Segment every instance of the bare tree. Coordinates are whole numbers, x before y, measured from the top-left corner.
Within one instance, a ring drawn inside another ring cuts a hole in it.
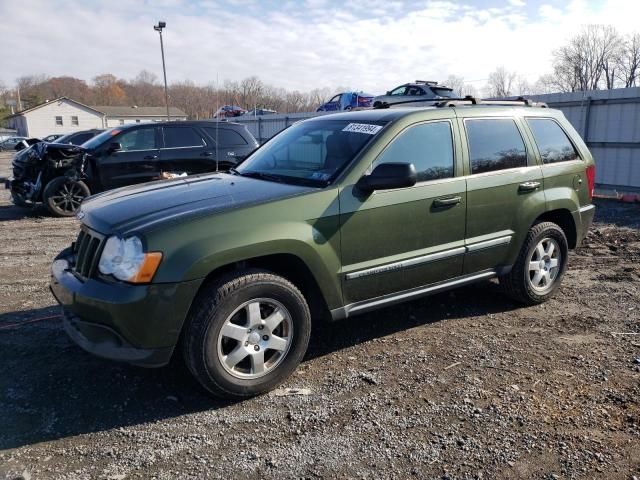
[[[493,72],[489,74],[488,83],[486,88],[488,96],[501,98],[510,96],[514,94],[514,89],[517,76],[515,72],[510,72],[506,70],[504,66],[499,67]]]
[[[640,80],[640,33],[635,33],[635,34],[627,36],[624,40],[622,48],[618,58],[618,67],[616,73],[618,79],[622,82],[623,86],[627,88],[636,86]]]
[[[616,58],[621,48],[621,38],[614,27],[606,25],[588,25],[577,35],[570,40],[568,44],[560,48],[554,52],[554,74],[559,85],[565,91],[588,90],[597,90],[602,84],[603,76],[605,88],[614,88],[616,73]]]

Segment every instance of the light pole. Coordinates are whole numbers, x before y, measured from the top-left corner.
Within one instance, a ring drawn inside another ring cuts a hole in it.
[[[166,22],[160,21],[159,20],[158,25],[154,26],[155,31],[159,32],[161,49],[162,61],[164,79],[165,97],[167,121],[170,121],[170,117],[168,99],[168,95],[167,82],[165,62],[163,44],[162,31],[166,26]]]

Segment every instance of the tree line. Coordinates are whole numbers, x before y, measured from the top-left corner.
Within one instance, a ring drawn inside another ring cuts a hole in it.
[[[112,74],[102,74],[94,77],[90,83],[84,80],[70,76],[52,77],[37,75],[24,76],[17,79],[15,88],[11,89],[0,87],[0,104],[6,104],[8,99],[17,103],[18,95],[22,109],[27,108],[58,97],[66,96],[86,105],[95,106],[161,106],[165,105],[164,87],[154,73],[142,70],[134,79],[128,80],[119,78]],[[191,119],[202,119],[211,118],[219,107],[225,105],[237,105],[249,110],[253,108],[267,108],[283,113],[313,111],[335,93],[330,87],[316,88],[307,92],[291,91],[267,85],[256,76],[252,76],[239,81],[226,80],[219,86],[212,84],[202,86],[190,81],[175,82],[168,85],[169,105],[183,109]]]
[[[623,35],[610,25],[586,25],[563,46],[553,52],[552,71],[542,75],[534,82],[530,82],[519,74],[501,66],[489,74],[485,86],[479,89],[459,76],[450,75],[442,82],[453,88],[457,95],[495,97],[631,87],[640,85],[640,33]],[[0,120],[10,112],[7,101],[20,99],[21,107],[26,108],[64,95],[87,105],[128,106],[164,106],[164,88],[154,73],[143,70],[132,80],[121,79],[112,74],[97,75],[91,82],[69,76],[49,77],[41,74],[19,77],[13,89],[0,84]],[[239,81],[226,80],[221,84],[198,85],[190,81],[174,82],[168,86],[169,104],[184,110],[191,119],[211,118],[221,105],[237,105],[246,109],[265,108],[284,113],[313,111],[337,92],[351,90],[344,87],[328,88],[315,88],[306,92],[287,90],[266,84],[255,75]]]

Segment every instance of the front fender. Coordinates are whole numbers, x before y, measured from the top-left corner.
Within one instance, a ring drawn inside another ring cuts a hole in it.
[[[294,255],[304,263],[314,277],[329,307],[334,308],[341,305],[342,299],[339,279],[340,263],[340,241],[336,199],[328,206],[324,205],[323,214],[312,220],[292,219],[291,210],[264,206],[212,217],[178,226],[173,229],[156,231],[149,239],[149,248],[164,252],[164,257],[153,282],[177,282],[193,280],[206,277],[222,267],[271,255],[283,254]]]

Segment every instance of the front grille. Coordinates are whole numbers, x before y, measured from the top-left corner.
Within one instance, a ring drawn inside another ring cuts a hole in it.
[[[82,277],[87,278],[91,277],[94,273],[97,267],[102,248],[103,237],[83,227],[74,245],[75,261],[73,268],[74,272]]]

